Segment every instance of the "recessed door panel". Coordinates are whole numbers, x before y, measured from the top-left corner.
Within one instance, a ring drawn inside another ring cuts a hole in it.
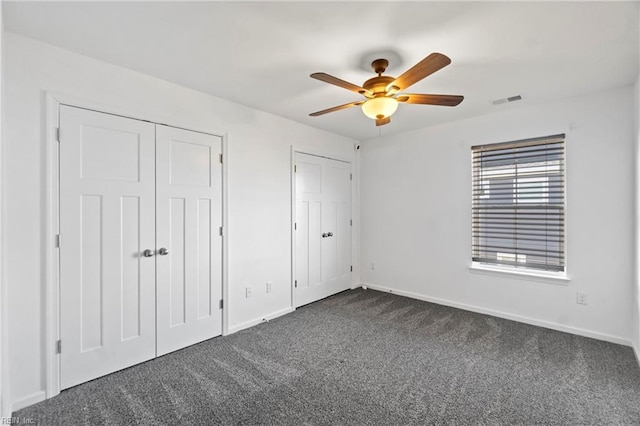
[[[82,257],[81,258],[81,271],[80,284],[81,302],[80,306],[81,312],[81,321],[80,325],[81,335],[81,353],[97,349],[103,347],[103,285],[102,262],[103,257],[102,226],[103,215],[102,210],[102,197],[98,195],[82,195],[81,200],[81,228],[80,232]]]
[[[296,204],[296,227],[295,234],[296,256],[295,258],[296,262],[295,268],[296,272],[296,281],[295,286],[300,289],[309,287],[310,280],[309,277],[309,251],[309,201],[298,201]]]
[[[142,301],[140,297],[142,290],[140,279],[142,257],[138,254],[142,252],[140,213],[140,197],[134,196],[126,196],[121,198],[122,218],[122,233],[121,238],[122,248],[121,252],[122,272],[121,282],[122,304],[122,340],[139,337],[141,332]]]
[[[82,178],[87,179],[99,179],[138,182],[140,177],[140,133],[109,128],[103,128],[88,124],[82,126],[81,144],[82,160]]]
[[[351,273],[351,232],[350,219],[351,215],[350,208],[350,203],[345,201],[341,201],[336,204],[337,210],[336,231],[335,233],[337,265],[336,267],[338,276],[343,277]]]
[[[310,201],[309,207],[308,244],[308,250],[309,254],[307,267],[309,272],[308,279],[310,288],[322,285],[323,281],[322,260],[323,253],[322,250],[322,243],[323,241],[321,236],[323,227],[322,216],[322,201]]]
[[[337,209],[337,202],[333,200],[324,201],[322,216],[322,225],[323,233],[327,234],[322,240],[322,257],[321,261],[322,271],[322,281],[328,285],[337,278],[337,247],[336,243]]]
[[[169,300],[170,305],[169,314],[169,322],[172,327],[186,323],[186,311],[185,307],[186,297],[186,276],[185,229],[187,225],[185,219],[185,199],[181,198],[170,198],[169,203],[170,215],[168,224],[169,228],[168,243],[169,253],[172,255],[167,258],[169,264],[170,272],[168,276]]]
[[[155,244],[155,201],[154,124],[67,106],[60,106],[60,113],[60,267],[60,299],[62,350],[60,361],[61,371],[61,388],[66,388],[152,358],[155,354],[155,263],[153,258],[143,258],[142,251],[147,248],[153,249]]]
[[[322,163],[312,163],[313,159],[306,161],[301,161],[296,165],[297,183],[300,185],[296,187],[298,192],[302,194],[312,194],[321,195],[322,191]]]
[[[211,226],[212,220],[211,199],[198,199],[197,202],[197,268],[197,319],[199,320],[212,316],[214,312],[212,296],[212,269],[215,265],[211,261],[211,247],[213,243]]]
[[[170,175],[170,185],[211,186],[211,162],[212,158],[211,151],[212,147],[187,141],[173,139],[169,141],[170,147],[169,169]]]

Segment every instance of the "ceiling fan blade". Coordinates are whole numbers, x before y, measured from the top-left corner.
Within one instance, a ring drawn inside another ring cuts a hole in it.
[[[450,58],[440,53],[432,53],[397,78],[387,86],[387,90],[393,90],[398,91],[403,90],[426,77],[450,64],[451,62]]]
[[[403,102],[411,104],[424,104],[428,105],[451,106],[456,106],[461,103],[464,97],[459,95],[445,95],[423,94],[402,94],[396,98],[399,102]]]
[[[334,107],[319,111],[308,114],[313,117],[322,115],[328,113],[344,109],[351,107],[360,105],[364,103],[364,101],[356,101],[358,102],[353,102]]]
[[[310,77],[327,83],[332,84],[337,86],[363,95],[369,97],[374,96],[371,92],[361,87],[338,78],[325,73],[320,72],[311,74]]]
[[[387,118],[383,118],[377,119],[375,120],[376,126],[381,126],[390,123],[391,120],[390,117],[385,117]]]

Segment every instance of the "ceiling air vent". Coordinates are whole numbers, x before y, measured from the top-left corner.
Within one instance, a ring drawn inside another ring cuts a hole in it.
[[[522,100],[522,96],[520,95],[516,95],[510,97],[498,99],[491,102],[492,105],[498,105],[517,101]]]

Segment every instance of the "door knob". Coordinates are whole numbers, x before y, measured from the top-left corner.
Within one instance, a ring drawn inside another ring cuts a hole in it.
[[[332,234],[334,233],[331,232],[327,233],[328,238],[329,237],[332,237],[334,235]]]
[[[154,255],[154,251],[149,249],[147,249],[143,251],[143,256],[146,257],[152,257]]]
[[[163,247],[158,250],[158,254],[163,256],[169,254],[169,250],[166,248]]]
[[[322,236],[322,238],[325,238],[329,235],[327,233],[323,233]]]

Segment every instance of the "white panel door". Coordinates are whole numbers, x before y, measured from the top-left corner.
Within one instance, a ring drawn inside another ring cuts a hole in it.
[[[155,354],[155,257],[143,257],[143,250],[155,248],[155,197],[154,124],[67,106],[60,106],[60,241],[60,291],[62,351],[60,360],[62,389],[66,388],[152,358]]]
[[[220,304],[222,297],[222,238],[219,231],[222,224],[222,166],[220,161],[222,138],[206,134],[158,125],[156,134],[157,190],[157,248],[157,352],[158,356],[222,334],[222,312]]]
[[[295,237],[296,262],[295,267],[295,305],[298,307],[350,288],[351,272],[351,198],[350,163],[299,153],[295,154],[295,183],[296,191],[295,218],[296,222]]]
[[[325,159],[327,198],[323,217],[329,236],[323,239],[323,275],[327,285],[329,294],[334,294],[350,288],[352,268],[351,255],[351,170],[350,163],[335,160]]]
[[[295,267],[296,291],[296,307],[301,306],[327,296],[327,288],[323,281],[322,261],[323,225],[322,221],[323,201],[323,158],[304,154],[296,153],[295,157],[296,217],[295,241],[296,247],[296,263]]]

